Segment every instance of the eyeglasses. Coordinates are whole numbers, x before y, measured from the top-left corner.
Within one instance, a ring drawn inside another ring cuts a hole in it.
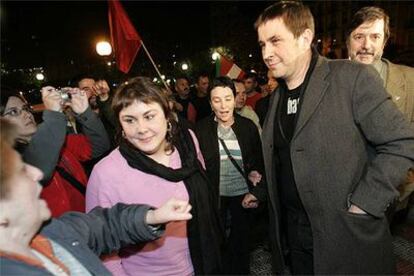
[[[26,111],[28,113],[33,113],[33,112],[32,108],[28,105],[25,105],[20,109],[16,107],[11,108],[5,112],[4,112],[3,116],[6,116],[17,117],[21,115],[23,111]]]

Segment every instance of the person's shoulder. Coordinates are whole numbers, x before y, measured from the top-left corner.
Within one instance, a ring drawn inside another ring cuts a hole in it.
[[[257,128],[253,121],[250,119],[245,117],[238,114],[234,114],[235,118],[235,121],[238,126],[244,128],[249,129],[253,128]],[[254,112],[253,109],[252,111]]]
[[[399,64],[393,63],[386,59],[383,59],[387,64],[389,68],[389,70],[397,70],[403,72],[401,73],[410,74],[414,74],[414,67],[411,67],[403,64]]]
[[[126,161],[122,156],[120,152],[118,147],[117,147],[110,153],[105,157],[100,160],[94,167],[94,171],[106,172],[119,171],[119,167],[126,163]]]
[[[338,78],[350,80],[351,81],[357,78],[361,75],[363,75],[363,78],[368,78],[381,80],[377,72],[373,66],[361,63],[356,61],[352,61],[348,59],[337,59],[333,60],[324,58],[325,62],[329,67],[330,73],[334,75]]]
[[[330,68],[334,70],[338,70],[357,71],[361,70],[365,68],[370,68],[371,66],[347,59],[336,59],[334,60],[330,59],[326,59],[326,61]]]
[[[197,132],[204,128],[208,126],[212,123],[214,119],[214,115],[210,115],[198,121],[195,126],[195,131]]]

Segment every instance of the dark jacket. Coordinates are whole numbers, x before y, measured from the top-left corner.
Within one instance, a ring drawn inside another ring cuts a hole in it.
[[[327,275],[340,274],[396,274],[393,259],[392,239],[384,212],[398,195],[396,187],[406,175],[407,169],[413,166],[414,154],[414,131],[393,103],[383,87],[381,79],[374,69],[368,66],[344,60],[331,60],[319,57],[301,101],[301,107],[296,126],[290,145],[290,155],[297,189],[301,200],[309,218],[313,235],[314,273]],[[277,178],[276,163],[284,160],[276,160],[274,152],[274,120],[279,98],[279,87],[271,96],[269,109],[262,133],[263,153],[265,162],[270,203],[269,212],[269,222],[272,228],[270,233],[274,252],[276,270],[283,271],[284,265],[282,250],[283,241],[279,230],[281,219]],[[366,215],[350,214],[347,209],[351,203],[366,211]]]
[[[62,246],[74,257],[93,275],[111,275],[109,271],[104,267],[99,257],[102,254],[106,254],[118,250],[122,247],[133,244],[158,238],[162,235],[163,230],[152,230],[145,222],[145,217],[147,212],[150,207],[145,205],[134,205],[118,204],[109,209],[97,207],[88,214],[73,212],[67,213],[58,219],[54,219],[46,225],[41,228],[40,234],[48,239],[52,240]],[[29,264],[19,259],[8,257],[4,255],[0,257],[1,262],[0,271],[0,275],[51,275],[45,268]]]
[[[261,142],[257,127],[252,121],[237,114],[234,114],[234,122],[232,128],[237,138],[241,151],[243,162],[243,167],[246,177],[251,171],[255,170],[262,174],[262,180],[255,188],[249,180],[248,182],[249,191],[257,198],[261,201],[266,201],[266,187],[263,160],[261,150]],[[207,174],[215,189],[216,195],[219,195],[220,161],[219,145],[217,131],[217,123],[214,119],[215,117],[213,113],[196,124],[196,134],[199,141],[201,151],[205,160]]]

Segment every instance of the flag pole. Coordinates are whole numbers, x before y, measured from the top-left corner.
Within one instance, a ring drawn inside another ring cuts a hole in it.
[[[165,82],[161,74],[151,56],[145,45],[143,40],[141,40],[141,43],[145,52],[150,60],[153,66],[160,78],[163,84],[168,91],[172,93],[172,92],[169,87]]]

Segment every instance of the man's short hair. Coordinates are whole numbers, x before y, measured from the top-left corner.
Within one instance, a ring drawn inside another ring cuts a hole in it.
[[[191,83],[189,78],[185,75],[178,75],[175,79],[175,80],[174,84],[176,85],[178,81],[178,80],[183,79],[184,79],[188,82],[189,86]]]
[[[98,78],[95,75],[83,73],[81,73],[75,76],[69,81],[68,85],[74,87],[78,87],[81,80],[86,79],[91,79],[95,80]]]
[[[384,44],[385,44],[390,36],[389,19],[389,17],[382,8],[370,6],[368,7],[364,7],[357,11],[354,15],[347,29],[346,34],[346,41],[349,42],[350,36],[352,32],[362,24],[366,22],[370,22],[374,21],[378,19],[380,20],[383,19],[384,21]]]
[[[243,76],[243,80],[250,79],[251,79],[255,82],[257,82],[258,78],[258,75],[255,73],[250,72],[248,73]]]
[[[208,72],[201,72],[197,74],[196,76],[196,80],[197,84],[198,82],[201,78],[209,78],[210,80],[209,74],[206,73]]]
[[[306,29],[310,29],[315,34],[315,28],[314,19],[312,14],[309,8],[298,1],[280,1],[266,8],[259,16],[254,25],[255,29],[264,24],[279,17],[281,17],[288,30],[293,34],[295,38],[298,38]]]

